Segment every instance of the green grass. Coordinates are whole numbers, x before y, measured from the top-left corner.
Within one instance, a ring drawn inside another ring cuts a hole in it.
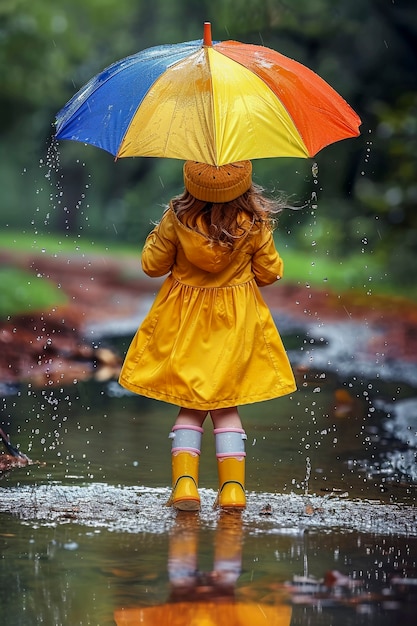
[[[390,279],[389,269],[371,254],[354,253],[347,258],[338,258],[316,254],[311,255],[304,251],[298,251],[290,249],[280,250],[285,262],[285,280],[288,282],[320,288],[324,288],[337,293],[341,293],[354,290],[370,296],[375,295],[399,297],[413,301],[417,301],[417,286],[404,286]]]
[[[342,259],[316,254],[311,255],[304,251],[290,249],[280,251],[285,263],[285,281],[311,285],[315,287],[325,287],[342,291],[350,289],[375,289],[379,292],[384,291],[389,291],[390,287],[383,270],[378,265],[372,257],[361,255],[352,256],[347,259]]]
[[[64,303],[66,300],[65,294],[60,290],[54,284],[43,278],[22,270],[11,267],[4,267],[0,269],[0,283],[2,287],[2,293],[0,301],[0,318],[4,319],[13,315],[35,311],[47,310],[52,306]]]
[[[130,246],[118,243],[105,242],[96,242],[86,239],[76,237],[52,235],[36,235],[28,233],[0,232],[0,249],[7,249],[15,251],[52,254],[57,254],[64,253],[69,255],[76,254],[94,255],[95,254],[118,254],[134,255],[138,256],[139,252],[139,247]]]

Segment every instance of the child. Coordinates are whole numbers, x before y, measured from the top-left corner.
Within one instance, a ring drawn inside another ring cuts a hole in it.
[[[245,434],[236,406],[279,397],[295,390],[295,381],[286,353],[268,308],[262,298],[258,289],[283,277],[283,263],[275,248],[272,233],[273,216],[282,208],[262,195],[260,188],[252,184],[252,166],[250,160],[218,167],[187,161],[184,166],[184,193],[171,201],[160,222],[148,236],[142,253],[142,268],[150,277],[158,277],[169,273],[158,294],[152,307],[135,336],[126,355],[119,381],[124,387],[139,394],[181,406],[172,433],[172,494],[168,504],[180,510],[198,510],[200,506],[198,490],[198,469],[204,420],[209,412],[214,426],[219,479],[218,505],[223,508],[243,509],[246,504],[244,483],[245,469]]]

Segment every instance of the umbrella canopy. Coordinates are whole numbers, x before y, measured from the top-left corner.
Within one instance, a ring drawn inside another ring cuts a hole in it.
[[[56,137],[92,144],[109,152],[116,157],[142,156],[165,157],[197,161],[217,166],[248,159],[275,157],[311,157],[324,147],[339,140],[359,135],[360,118],[334,89],[316,74],[303,65],[269,48],[232,41],[212,42],[210,23],[205,23],[203,40],[153,47],[118,61],[90,80],[66,105],[56,116]]]

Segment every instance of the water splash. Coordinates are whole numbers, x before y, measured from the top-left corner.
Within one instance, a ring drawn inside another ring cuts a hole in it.
[[[311,474],[311,469],[312,469],[310,457],[306,457],[306,473],[304,481],[304,495],[306,496],[308,495],[309,487],[309,482]]]
[[[317,188],[318,184],[318,176],[319,170],[317,162],[314,162],[311,169],[313,178],[313,183]],[[316,189],[314,189],[311,194],[310,205],[313,210],[317,209],[318,205],[318,197]]]
[[[49,187],[49,192],[46,213],[38,206],[36,212],[41,215],[39,224],[35,220],[31,221],[35,228],[35,234],[48,231],[59,219],[66,232],[64,236],[74,238],[74,243],[77,244],[85,227],[80,221],[80,217],[88,227],[90,218],[87,211],[90,206],[86,201],[90,184],[90,174],[86,175],[88,179],[76,199],[71,198],[71,194],[65,190],[65,171],[61,164],[61,157],[58,140],[53,135],[48,145],[45,158],[40,159],[39,166]],[[86,163],[76,159],[71,167],[86,168]],[[36,192],[41,197],[45,190],[41,185]],[[77,215],[76,234],[74,230],[73,214]],[[79,249],[78,244],[75,249]]]
[[[0,511],[17,515],[22,522],[41,523],[46,526],[65,524],[70,520],[80,525],[95,528],[103,528],[115,532],[160,534],[168,531],[175,523],[175,511],[165,505],[170,493],[169,488],[116,487],[103,483],[92,483],[85,486],[45,485],[10,488],[6,498],[0,501]],[[354,531],[376,533],[380,535],[416,536],[415,507],[405,505],[393,507],[376,501],[350,501],[333,494],[325,496],[308,496],[309,509],[306,513],[306,500],[304,495],[289,494],[255,493],[249,492],[247,509],[243,513],[243,523],[257,535],[296,534],[301,535],[309,529],[342,529]],[[212,506],[216,496],[215,490],[201,488],[202,506],[199,518],[206,524],[216,524],[219,513]],[[266,500],[270,504],[271,514],[264,518],[259,514]]]

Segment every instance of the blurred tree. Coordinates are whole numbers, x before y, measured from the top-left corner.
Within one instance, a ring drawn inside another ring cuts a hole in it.
[[[47,182],[54,179],[55,163],[50,163],[53,151],[47,157],[47,150],[53,130],[52,125],[55,113],[68,98],[77,86],[85,82],[98,66],[109,64],[116,54],[124,54],[129,42],[134,46],[130,24],[132,20],[132,3],[128,0],[118,0],[117,5],[111,0],[72,0],[58,4],[50,0],[34,3],[27,0],[8,0],[0,5],[0,65],[3,69],[2,88],[0,98],[0,130],[1,136],[0,157],[3,165],[0,171],[0,182],[3,192],[2,220],[14,226],[29,227],[37,213],[43,216],[55,207],[54,189]],[[72,198],[85,192],[85,186],[71,170],[80,170],[75,160],[70,158],[65,165],[71,182],[77,181],[70,193]],[[135,16],[145,7],[145,2],[135,2]],[[62,225],[65,221],[60,215],[56,225]],[[65,211],[74,212],[74,206],[69,206]],[[70,216],[68,224],[74,224],[74,218]],[[64,185],[63,181],[58,188],[62,191]],[[107,44],[112,33],[111,45]]]

